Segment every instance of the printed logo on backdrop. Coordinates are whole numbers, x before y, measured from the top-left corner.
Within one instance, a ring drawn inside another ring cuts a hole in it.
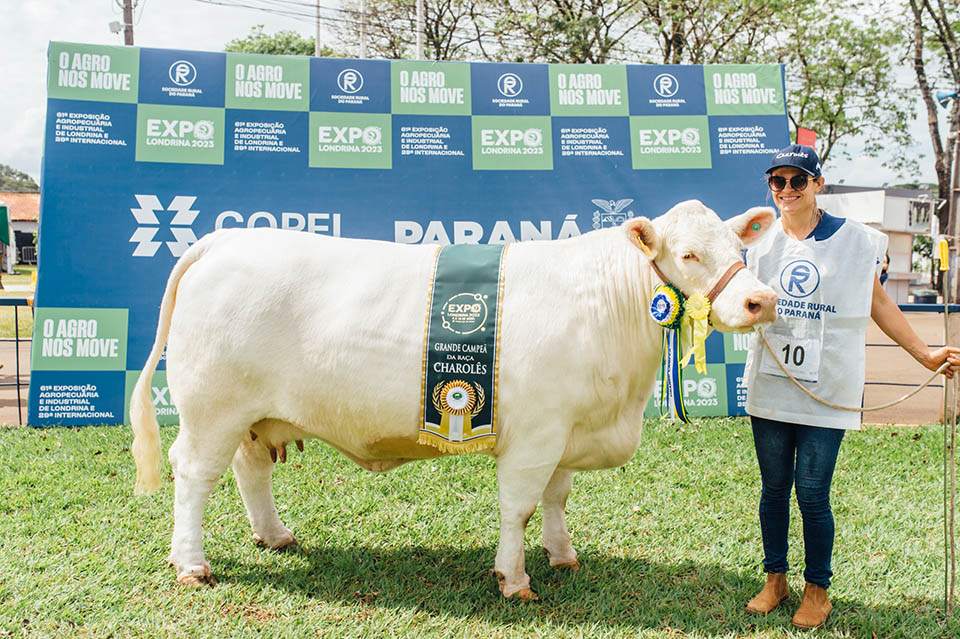
[[[92,100],[104,102],[119,102],[136,103],[138,94],[138,77],[140,54],[138,49],[131,47],[110,47],[56,42],[50,44],[48,76],[48,97],[78,100]]]
[[[634,212],[624,210],[635,200],[631,199],[609,200],[598,199],[593,199],[592,202],[600,209],[593,212],[593,228],[596,229],[619,226],[627,219],[634,217]]]
[[[461,244],[506,244],[518,241],[565,239],[582,235],[577,222],[578,214],[567,214],[559,225],[554,225],[552,220],[522,220],[518,223],[505,220],[497,220],[491,225],[486,226],[476,221],[455,220],[451,223],[436,219],[428,221],[425,225],[413,220],[398,220],[394,222],[394,241],[403,244],[415,244],[419,243],[440,245]]]
[[[694,66],[662,65],[627,65],[627,71],[630,115],[701,115],[706,113],[704,98],[702,67]]]
[[[36,309],[35,322],[35,342],[31,354],[32,370],[46,370],[119,371],[125,369],[126,361],[128,309],[49,308],[43,307]]]
[[[808,260],[796,260],[786,265],[781,272],[780,277],[781,290],[786,294],[795,298],[804,298],[810,296],[818,288],[820,281],[820,275],[815,265]]]
[[[382,114],[311,112],[309,117],[310,127],[310,144],[309,167],[388,169],[392,167],[392,140],[391,115]]]
[[[660,97],[649,99],[651,105],[661,108],[677,108],[686,104],[686,100],[683,96],[678,97],[677,94],[680,88],[680,84],[677,78],[673,75],[669,73],[661,73],[654,78],[653,84],[654,92]]]
[[[625,67],[618,65],[587,65],[551,64],[550,69],[550,82],[551,114],[556,115],[620,116],[628,114],[628,97],[626,73]]]
[[[135,244],[132,257],[155,257],[161,245],[165,244],[173,257],[179,258],[197,238],[191,227],[200,211],[191,208],[196,200],[196,196],[177,195],[170,202],[168,207],[164,207],[156,195],[142,195],[138,194],[134,196],[140,206],[130,209],[138,225],[129,241]],[[173,214],[168,223],[169,234],[175,237],[173,241],[154,241],[161,228],[161,223],[158,213]]]
[[[549,117],[533,116],[474,116],[472,120],[473,136],[473,168],[480,170],[551,170],[553,166],[553,156],[552,133]]]
[[[310,103],[310,111],[323,112],[369,112],[390,113],[391,107],[390,64],[385,61],[320,58],[310,58],[309,63]]]
[[[706,116],[630,116],[631,144],[634,169],[676,169],[711,168],[711,158],[708,121]]]
[[[338,237],[341,235],[341,213],[282,211],[278,216],[270,211],[258,210],[252,213],[245,213],[235,210],[228,209],[219,213],[215,221],[215,229],[228,228],[276,228],[318,234],[330,235]]]
[[[726,366],[722,364],[707,364],[707,374],[696,373],[692,366],[685,371],[683,382],[683,395],[684,405],[689,415],[702,416],[709,416],[726,415],[728,410],[727,401],[727,385]],[[649,401],[645,410],[645,415],[649,417],[658,417],[661,413],[660,401],[661,395],[661,381],[658,374],[652,397]]]
[[[224,140],[224,109],[212,107],[191,107],[139,104],[137,122],[136,162],[158,162],[204,164],[223,164]]]
[[[170,65],[168,72],[168,77],[175,86],[162,86],[161,91],[168,96],[182,98],[193,98],[202,96],[203,92],[202,88],[192,86],[199,76],[196,68],[189,60],[178,60]]]
[[[505,73],[498,78],[497,86],[498,90],[504,97],[511,98],[516,98],[522,92],[523,86],[521,77],[515,73]]]
[[[671,98],[676,94],[679,89],[679,83],[675,76],[669,73],[660,73],[654,80],[654,90],[661,98]]]
[[[292,56],[269,56],[227,53],[225,106],[234,108],[303,111],[309,110],[309,59]]]
[[[497,80],[497,91],[503,97],[494,97],[491,102],[502,108],[521,108],[529,104],[530,100],[521,96],[523,89],[523,82],[521,77],[516,73],[508,72],[499,76]]]
[[[734,115],[783,114],[785,109],[782,88],[782,76],[781,67],[774,65],[708,65],[703,68],[708,115]]]
[[[391,67],[392,111],[399,114],[471,115],[471,104],[470,64],[455,62],[422,62],[392,61]]]
[[[186,87],[194,83],[197,77],[197,71],[194,65],[190,62],[186,60],[180,60],[173,63],[170,67],[168,75],[173,83],[181,87]]]
[[[345,69],[337,76],[337,82],[338,86],[343,93],[353,94],[358,92],[363,87],[363,77],[361,73],[354,69]]]
[[[548,64],[538,64],[507,63],[508,64],[472,64],[470,70],[471,79],[472,115],[550,115],[550,98]]]

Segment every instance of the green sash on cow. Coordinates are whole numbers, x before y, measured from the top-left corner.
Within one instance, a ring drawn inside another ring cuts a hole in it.
[[[437,253],[427,318],[424,354],[424,369],[421,392],[422,423],[418,441],[448,453],[474,452],[494,447],[496,442],[496,384],[498,375],[499,319],[503,288],[502,267],[506,246],[474,245],[454,245],[440,248]]]

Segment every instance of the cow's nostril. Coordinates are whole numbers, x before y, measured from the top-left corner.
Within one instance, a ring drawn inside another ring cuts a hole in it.
[[[747,305],[748,312],[753,315],[758,315],[761,310],[761,305],[750,300]]]

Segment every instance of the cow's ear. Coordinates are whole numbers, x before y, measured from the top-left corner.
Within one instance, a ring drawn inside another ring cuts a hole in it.
[[[770,207],[753,207],[742,214],[727,220],[726,223],[741,240],[744,245],[749,245],[761,237],[775,220],[776,216],[774,210]]]
[[[629,240],[648,257],[652,259],[657,255],[657,234],[650,220],[645,217],[638,217],[627,220],[623,226]]]

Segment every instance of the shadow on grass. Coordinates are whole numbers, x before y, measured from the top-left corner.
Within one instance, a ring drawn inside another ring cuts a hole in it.
[[[285,552],[282,559],[271,558],[272,551],[256,550],[253,557],[207,556],[222,583],[241,583],[300,594],[313,599],[389,609],[400,608],[496,624],[579,625],[661,629],[708,634],[792,631],[790,620],[799,600],[799,584],[793,582],[794,596],[785,606],[764,618],[748,614],[743,607],[762,585],[762,575],[742,576],[718,564],[658,564],[639,559],[580,554],[583,570],[578,573],[551,568],[543,555],[528,548],[527,567],[532,586],[542,601],[530,604],[501,598],[494,578],[487,573],[493,563],[495,547],[464,549],[452,547],[429,548],[305,547]],[[825,631],[842,636],[896,636],[928,637],[943,636],[942,613],[936,602],[911,598],[896,606],[869,606],[854,600],[837,599]]]

